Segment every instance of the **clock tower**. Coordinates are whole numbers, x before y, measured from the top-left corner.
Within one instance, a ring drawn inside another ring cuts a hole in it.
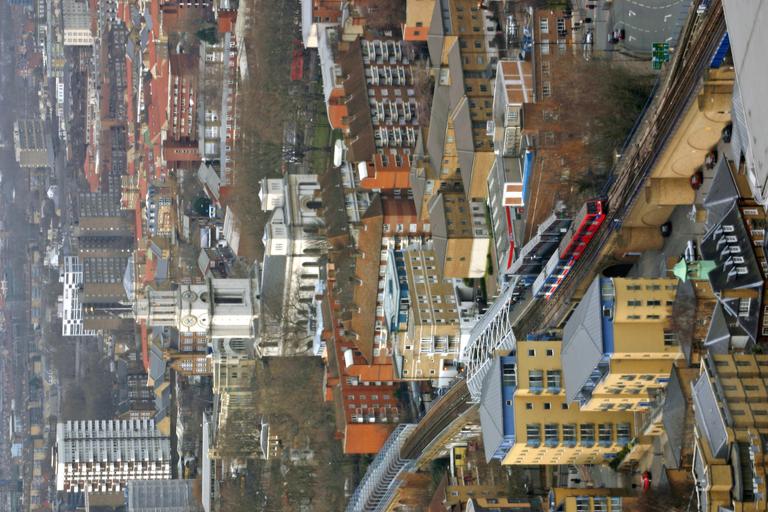
[[[137,320],[145,320],[148,326],[167,326],[176,328],[182,333],[205,335],[211,338],[251,338],[255,336],[259,300],[257,279],[218,279],[212,278],[201,284],[182,284],[174,291],[162,291],[148,290],[144,297],[137,299],[135,306],[135,315]]]

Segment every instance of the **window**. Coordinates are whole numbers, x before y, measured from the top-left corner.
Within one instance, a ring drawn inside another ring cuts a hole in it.
[[[631,431],[630,433],[630,423],[620,423],[616,425],[616,430],[617,444],[624,446],[629,443]]]
[[[629,291],[639,291],[641,288],[641,286],[636,284],[631,284],[633,285],[627,285],[626,289]]]
[[[552,349],[546,349],[546,356],[549,357],[553,357],[554,355],[554,350]]]
[[[608,512],[608,497],[604,496],[593,496],[593,512]]]
[[[576,445],[576,424],[562,424],[562,430],[563,444],[568,447],[572,447]]]
[[[534,447],[539,448],[541,441],[541,431],[540,424],[526,424],[526,431],[527,445],[530,447]]]
[[[576,496],[576,512],[590,512],[591,508],[591,501],[589,496]]]
[[[503,366],[503,386],[516,386],[516,365],[513,363],[505,363]]]
[[[641,319],[640,315],[628,315],[627,319],[628,318],[630,320],[639,320]]]
[[[646,302],[647,306],[659,306],[661,305],[661,301],[659,300],[649,300]]]
[[[656,314],[648,314],[650,315],[646,315],[646,319],[651,320],[656,320],[660,319],[660,316]]]
[[[526,410],[533,410],[533,403],[529,402],[527,402],[526,405]]]
[[[665,346],[674,346],[678,345],[677,333],[673,331],[665,330],[664,331],[664,342]]]
[[[554,423],[549,424],[545,424],[545,445],[549,447],[554,447],[560,444],[559,434],[559,425]]]
[[[561,380],[562,374],[561,370],[547,370],[547,391],[551,393],[559,393],[561,389]]]
[[[611,507],[611,511],[620,512],[622,507],[622,497],[611,497],[610,499]]]
[[[561,405],[561,409],[566,410],[568,410],[569,407],[567,402],[563,402]]]
[[[540,18],[540,29],[541,33],[546,34],[549,32],[549,26],[548,21],[550,21],[546,18]]]
[[[590,447],[594,445],[595,441],[595,424],[580,424],[579,428],[579,432],[580,442],[581,446]]]
[[[532,392],[541,392],[543,388],[544,374],[543,370],[529,370],[528,380],[529,388]]]
[[[640,300],[628,300],[627,302],[627,306],[632,307],[638,307],[642,306],[642,301]]]
[[[543,405],[545,410],[551,410],[551,403],[549,402],[545,402]]]
[[[604,424],[599,424],[598,428],[599,444],[602,446],[610,446],[613,442],[613,425],[609,423],[602,423]]]
[[[531,357],[535,357],[536,353],[535,349],[529,349],[528,352],[528,356]]]
[[[550,50],[549,46],[550,44],[549,40],[543,40],[541,43],[541,54],[544,55],[548,55],[550,54]]]
[[[740,298],[739,301],[739,314],[738,312],[739,317],[749,317],[750,305],[751,300],[748,298]]]
[[[551,95],[551,85],[549,81],[544,81],[542,84],[542,93],[543,97],[550,97]]]

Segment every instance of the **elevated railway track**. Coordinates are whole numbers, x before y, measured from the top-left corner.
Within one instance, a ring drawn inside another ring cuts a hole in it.
[[[548,300],[535,299],[537,303],[527,309],[515,326],[515,331],[522,334],[554,327],[566,316],[576,295],[600,271],[599,264],[623,220],[631,211],[654,166],[683,115],[694,101],[701,86],[702,77],[726,31],[725,20],[721,2],[716,0],[711,2],[705,14],[696,14],[697,5],[692,6],[692,17],[683,29],[675,55],[658,88],[657,94],[648,107],[626,146],[625,151],[614,170],[614,177],[607,194],[608,211],[606,219],[565,281]]]

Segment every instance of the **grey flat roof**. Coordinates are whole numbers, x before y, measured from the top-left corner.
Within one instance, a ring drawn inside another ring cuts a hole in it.
[[[494,356],[490,370],[483,381],[481,398],[478,409],[480,418],[486,461],[490,461],[496,451],[502,443],[504,438],[503,417],[502,383],[501,360],[499,356]]]
[[[596,278],[589,288],[564,328],[561,359],[564,376],[566,398],[569,402],[574,400],[602,358],[603,354],[603,344],[600,279]]]
[[[148,480],[146,481],[128,481],[126,493],[128,506],[127,512],[196,512],[201,509],[195,501],[192,492],[193,480]]]
[[[728,439],[725,420],[718,404],[713,383],[706,372],[703,372],[692,386],[692,395],[694,407],[694,418],[698,430],[707,440],[714,457],[723,458],[727,454],[728,446]]]

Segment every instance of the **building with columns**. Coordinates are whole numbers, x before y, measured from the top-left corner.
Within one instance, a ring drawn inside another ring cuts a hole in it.
[[[261,286],[261,306],[262,318],[257,346],[257,355],[264,357],[309,354],[314,333],[311,327],[314,322],[316,311],[311,304],[320,287],[320,267],[326,256],[328,243],[325,234],[325,225],[320,211],[324,206],[320,193],[320,184],[316,175],[289,175],[281,179],[263,179],[259,195],[263,209],[272,213],[265,228],[263,240],[265,249],[262,267]]]

